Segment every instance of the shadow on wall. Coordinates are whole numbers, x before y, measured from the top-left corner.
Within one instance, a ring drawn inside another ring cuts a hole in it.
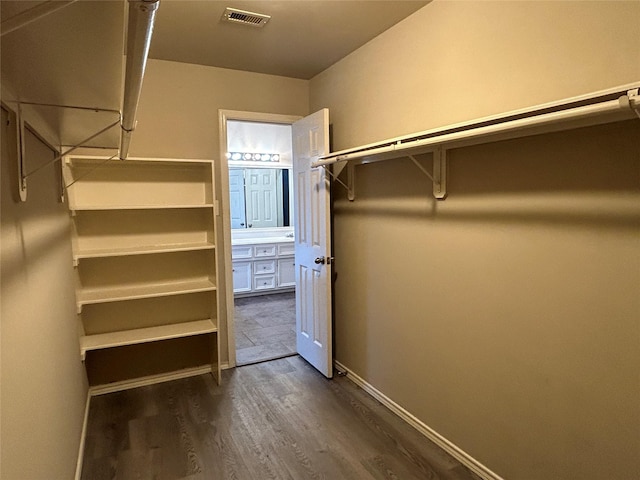
[[[13,232],[14,238],[5,244],[2,254],[2,282],[8,284],[20,274],[26,275],[25,264],[38,265],[51,252],[66,248],[70,250],[69,237],[69,224],[63,220],[68,214],[66,208],[60,201],[60,192],[58,188],[61,183],[60,163],[56,162],[44,168],[28,179],[27,202],[21,202],[18,190],[18,166],[7,152],[7,142],[2,142],[2,173],[3,181],[1,221],[3,232]],[[26,151],[25,166],[27,171],[32,171],[47,161],[45,156],[40,153],[47,150],[30,131],[26,130]],[[12,138],[7,122],[3,122],[5,138]],[[51,151],[51,159],[56,155]],[[15,247],[8,251],[9,245]],[[52,175],[56,181],[51,181]],[[71,255],[69,261],[71,266]]]
[[[595,225],[602,228],[637,228],[640,222],[640,144],[629,149],[629,139],[640,136],[640,124],[636,120],[612,124],[451,150],[448,154],[448,198],[439,202],[431,196],[431,181],[405,158],[356,167],[356,201],[348,202],[342,188],[336,188],[335,213],[341,215],[367,215],[390,216],[414,221],[515,222],[554,224],[565,226]],[[416,157],[430,170],[430,153]]]

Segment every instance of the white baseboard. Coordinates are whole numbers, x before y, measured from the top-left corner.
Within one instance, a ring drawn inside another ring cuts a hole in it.
[[[338,361],[333,361],[338,370],[346,372],[346,377],[380,402],[390,410],[425,436],[474,473],[485,480],[503,480],[501,477],[468,454],[424,423],[413,415]]]
[[[88,422],[91,393],[88,389],[87,394],[83,423],[81,433],[79,449],[75,474],[75,480],[79,480],[81,479],[86,438]]]

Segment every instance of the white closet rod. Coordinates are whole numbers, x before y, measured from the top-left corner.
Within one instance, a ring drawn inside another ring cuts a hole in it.
[[[159,4],[159,0],[129,0],[129,14],[127,34],[126,59],[124,87],[119,157],[122,161],[127,158],[132,133],[136,124],[136,113],[142,87],[143,78],[149,51],[155,17]]]
[[[117,156],[124,161],[128,153],[131,135],[135,127],[135,120],[151,39],[156,12],[159,5],[159,0],[129,0],[129,14],[127,32],[126,60],[122,112],[89,107],[60,105],[56,104],[37,104],[43,106],[113,112],[119,115],[118,120],[57,156],[52,160],[27,173],[24,164],[25,149],[24,140],[25,122],[21,115],[20,101],[15,112],[10,113],[10,122],[15,131],[16,140],[11,149],[11,153],[18,165],[18,180],[20,197],[21,201],[26,201],[27,195],[27,178],[34,174],[103,133],[119,124],[121,129],[119,150]],[[76,0],[60,2],[46,2],[41,8],[35,7],[29,10],[23,15],[16,15],[14,23],[9,24],[2,22],[2,34],[12,31],[62,7],[71,4]],[[36,104],[32,102],[23,102],[27,104]]]
[[[500,121],[500,117],[481,120],[465,125],[457,125],[420,133],[415,135],[368,145],[327,155],[312,163],[312,167],[324,166],[352,160],[359,160],[363,163],[396,158],[410,154],[432,152],[438,147],[453,148],[530,135],[601,123],[605,123],[634,117],[634,114],[640,116],[640,98],[637,86],[616,99],[537,115],[534,110],[529,116],[510,120],[516,112],[503,116],[508,120]],[[481,125],[490,120],[495,123],[488,125]]]

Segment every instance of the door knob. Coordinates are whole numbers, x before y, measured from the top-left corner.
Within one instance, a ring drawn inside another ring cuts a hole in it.
[[[326,262],[325,257],[316,257],[314,261],[315,264],[325,264]]]

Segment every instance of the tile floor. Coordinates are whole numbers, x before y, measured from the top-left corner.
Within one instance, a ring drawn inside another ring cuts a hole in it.
[[[253,297],[247,297],[235,299],[235,328],[237,365],[245,365],[296,354],[295,313],[295,292],[289,292]]]

